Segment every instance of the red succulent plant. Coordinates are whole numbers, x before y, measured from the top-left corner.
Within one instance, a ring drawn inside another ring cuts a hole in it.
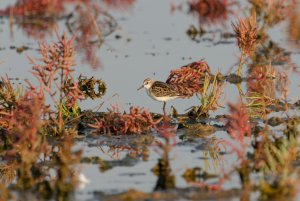
[[[130,109],[130,113],[126,114],[127,113],[121,113],[115,109],[116,110],[109,110],[108,113],[103,115],[103,117],[95,119],[95,124],[89,124],[90,127],[93,128],[97,129],[100,133],[111,134],[135,134],[144,133],[149,131],[152,129],[156,128],[156,125],[163,119],[161,118],[154,120],[153,118],[149,112],[147,110],[136,107],[131,107]]]
[[[176,88],[180,93],[187,97],[191,97],[192,96],[196,93],[200,93],[202,91],[205,75],[210,74],[210,69],[208,65],[205,61],[201,60],[201,61],[194,62],[184,66],[178,69],[172,70],[168,78],[167,79],[166,83],[170,84]]]
[[[255,51],[257,42],[257,38],[258,38],[257,34],[257,30],[258,28],[256,22],[256,15],[245,18],[239,18],[239,22],[236,24],[232,24],[234,31],[236,34],[238,45],[243,54],[247,54],[250,55]]]

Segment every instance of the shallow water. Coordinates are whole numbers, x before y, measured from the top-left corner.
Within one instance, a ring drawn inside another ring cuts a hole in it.
[[[107,86],[107,90],[104,98],[94,100],[88,99],[80,103],[81,109],[91,109],[96,108],[104,101],[100,111],[105,111],[113,105],[117,104],[122,110],[127,110],[132,105],[147,108],[152,112],[162,113],[162,103],[150,99],[144,90],[136,91],[146,77],[152,77],[158,80],[165,81],[171,70],[203,58],[208,63],[214,75],[219,71],[225,74],[236,71],[234,67],[238,61],[239,50],[235,38],[223,39],[224,43],[220,43],[220,29],[222,33],[228,32],[232,33],[231,20],[238,19],[232,14],[225,25],[207,26],[207,30],[214,32],[205,36],[213,41],[204,40],[197,42],[192,40],[187,36],[186,31],[191,25],[198,26],[198,19],[194,16],[186,14],[188,8],[183,6],[182,10],[171,11],[171,5],[180,5],[187,1],[174,0],[156,1],[137,0],[128,9],[112,10],[108,12],[116,19],[118,25],[115,31],[110,35],[105,37],[105,41],[101,48],[96,52],[101,62],[101,67],[93,70],[87,63],[83,63],[82,53],[78,53],[76,76],[83,75],[88,77],[92,76],[104,80]],[[157,153],[155,145],[130,144],[134,141],[144,137],[124,136],[117,137],[101,136],[93,137],[88,135],[76,141],[75,149],[83,149],[85,157],[97,156],[114,167],[103,172],[99,171],[99,164],[80,164],[81,171],[90,182],[83,187],[77,189],[75,194],[76,200],[95,200],[93,192],[98,191],[108,194],[120,193],[134,188],[145,192],[152,192],[157,179],[151,171],[161,156]],[[191,141],[186,141],[179,139],[186,131],[181,129],[176,132],[176,139],[177,145],[173,147],[170,153],[172,169],[176,177],[176,186],[182,188],[191,186],[183,179],[182,175],[186,169],[200,166],[212,174],[219,174],[231,170],[237,161],[236,155],[223,150],[222,160],[215,160],[207,155],[212,139],[233,141],[225,130],[218,131],[206,138],[196,138]],[[1,77],[6,74],[10,77],[19,78],[18,82],[23,83],[26,78],[35,82],[30,72],[31,66],[26,56],[38,57],[37,51],[38,47],[37,40],[29,37],[17,25],[13,26],[13,36],[11,36],[8,19],[2,17],[0,37],[2,38],[0,48],[5,48],[0,52],[1,70]],[[288,42],[285,22],[268,31],[271,37],[283,47],[292,52],[292,62],[299,64],[299,50],[291,47]],[[200,100],[195,97],[188,99],[180,99],[167,102],[168,110],[172,104],[181,113],[194,105],[200,105]],[[227,82],[224,92],[222,105],[226,106],[230,102],[238,102],[239,98],[237,87]],[[293,74],[290,78],[291,82],[289,100],[299,100],[299,84],[298,74]],[[223,185],[224,189],[240,188],[240,181],[237,174]],[[149,149],[149,160],[143,160],[141,153],[136,157],[136,149]],[[227,113],[229,108],[225,107],[211,113],[212,117]],[[24,45],[28,46],[29,50],[19,54],[11,46],[19,47]],[[65,23],[61,21],[58,28],[60,32],[66,31]],[[1,1],[0,8],[5,8],[10,1]],[[47,41],[55,41],[55,33],[51,36],[47,36]],[[235,8],[235,10],[239,16],[244,16],[243,12]],[[155,139],[159,138],[156,133],[148,133],[149,137],[154,135]],[[207,183],[216,183],[217,179],[209,179]],[[241,5],[247,5],[246,1],[241,1]]]

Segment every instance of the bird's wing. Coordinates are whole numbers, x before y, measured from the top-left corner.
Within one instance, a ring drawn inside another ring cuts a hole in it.
[[[155,82],[154,82],[151,88],[151,91],[158,97],[169,96],[173,97],[171,96],[180,96],[181,94],[170,85],[166,83],[158,81],[157,81]]]

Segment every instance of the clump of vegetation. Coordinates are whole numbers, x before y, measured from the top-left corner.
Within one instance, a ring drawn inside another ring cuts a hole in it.
[[[29,92],[25,92],[24,96],[20,97],[17,101],[14,109],[8,114],[2,117],[1,121],[7,121],[7,127],[3,132],[5,140],[5,156],[7,159],[7,164],[16,163],[17,173],[18,178],[17,181],[17,185],[22,189],[27,189],[32,187],[37,180],[38,175],[33,172],[35,164],[38,160],[39,155],[46,151],[47,144],[44,139],[43,136],[39,135],[42,124],[41,118],[43,114],[44,106],[44,96],[41,94],[36,94]]]
[[[1,121],[7,121],[7,127],[1,129],[1,136],[5,139],[4,144],[1,144],[1,154],[4,158],[0,167],[0,180],[9,184],[12,180],[16,180],[16,189],[29,190],[36,192],[38,196],[45,198],[50,198],[54,197],[58,200],[68,199],[69,193],[73,191],[77,184],[77,176],[74,172],[74,165],[78,163],[81,159],[81,149],[74,154],[71,148],[73,145],[73,139],[66,137],[61,141],[59,141],[57,147],[50,145],[42,131],[44,126],[43,115],[47,108],[44,104],[44,97],[43,93],[33,93],[27,91],[18,99],[14,108],[10,113],[1,117]],[[49,178],[48,168],[54,169],[55,176]],[[3,191],[4,195],[10,195],[5,191]]]
[[[81,151],[73,152],[71,148],[73,145],[73,138],[67,137],[73,130],[69,128],[66,130],[65,126],[71,115],[75,115],[75,113],[67,113],[66,110],[75,108],[78,99],[83,97],[82,93],[78,88],[77,84],[67,86],[66,81],[72,79],[72,66],[74,65],[73,58],[74,52],[72,48],[72,40],[67,41],[65,34],[63,37],[59,38],[59,42],[52,45],[40,44],[43,65],[36,64],[33,59],[30,60],[34,63],[33,74],[39,79],[40,86],[36,87],[27,81],[28,87],[22,93],[19,88],[16,90],[8,79],[2,79],[1,92],[0,98],[1,102],[0,109],[1,135],[0,152],[2,161],[0,168],[0,178],[2,182],[9,183],[15,179],[17,189],[34,191],[40,197],[49,199],[54,198],[58,200],[66,200],[77,185],[77,175],[74,174],[75,168],[75,164],[79,163],[81,159]],[[54,135],[59,134],[63,137],[61,140],[57,139],[57,145],[51,145],[45,135]],[[54,105],[46,105],[45,101],[47,93],[56,107],[58,112],[51,108]],[[55,133],[44,132],[48,128],[54,128]],[[49,168],[54,170],[54,176],[49,176]],[[9,196],[3,187],[3,196]]]
[[[256,12],[258,16],[259,21],[264,21],[262,22],[270,27],[272,27],[285,19],[289,15],[291,10],[296,7],[296,1],[294,0],[288,0],[284,1],[280,0],[269,1],[259,0],[252,0],[248,1],[252,4],[252,11]]]
[[[299,140],[298,142],[299,130],[298,128],[299,122],[298,118],[288,116],[286,120],[280,120],[280,124],[285,124],[286,128],[280,133],[283,135],[279,135],[270,130],[267,124],[262,128],[257,127],[253,128],[249,122],[249,115],[246,107],[236,106],[230,105],[231,115],[227,116],[228,122],[226,125],[228,133],[235,139],[238,145],[231,143],[229,145],[237,155],[240,162],[239,166],[236,168],[240,175],[243,186],[243,199],[249,198],[249,192],[255,185],[255,183],[251,183],[250,174],[258,172],[261,176],[260,183],[257,185],[260,190],[260,199],[263,200],[290,198],[294,197],[296,191],[294,187],[298,182],[299,176],[298,174],[299,168],[294,166],[298,156],[298,152]],[[249,141],[245,143],[245,136],[251,137],[251,147]],[[253,149],[253,153],[251,153],[250,149]]]
[[[201,97],[197,96],[200,100],[201,104],[199,108],[196,112],[196,118],[203,117],[208,117],[209,115],[209,111],[214,111],[221,107],[220,103],[219,102],[221,98],[223,91],[224,84],[221,82],[217,80],[217,76],[206,76],[203,85],[203,90],[201,94]]]
[[[233,29],[236,35],[237,42],[241,53],[239,61],[239,65],[237,71],[237,75],[241,77],[243,65],[246,63],[247,59],[246,55],[251,56],[256,49],[257,48],[258,40],[258,27],[255,13],[251,16],[246,18],[239,18],[239,22],[235,24],[233,22],[232,25]]]
[[[64,100],[66,102],[65,106],[69,108],[73,107],[78,100],[84,99],[84,96],[78,85],[74,80],[72,74],[74,70],[75,62],[75,52],[72,45],[74,38],[73,36],[69,41],[65,33],[61,38],[57,32],[57,36],[60,42],[49,45],[44,43],[40,43],[40,52],[43,57],[39,60],[43,63],[40,64],[36,63],[34,59],[30,59],[33,65],[33,73],[40,83],[42,90],[49,94],[53,103],[58,109],[57,113],[51,111],[49,118],[52,122],[51,126],[53,127],[53,135],[63,135],[65,123],[63,117],[63,112]],[[68,84],[72,80],[72,85]],[[53,116],[53,112],[56,115]]]
[[[163,119],[161,118],[155,120],[152,116],[147,110],[136,107],[131,107],[128,114],[124,113],[124,114],[120,113],[117,109],[108,110],[108,113],[102,116],[104,117],[96,118],[94,124],[89,124],[90,127],[97,129],[99,133],[112,134],[136,134],[145,133],[151,130],[156,128],[157,124]]]
[[[219,102],[220,97],[222,93],[223,87],[223,83],[217,80],[217,76],[213,76],[210,72],[210,68],[205,61],[201,60],[201,61],[194,62],[175,70],[172,70],[166,82],[170,84],[180,92],[183,96],[188,98],[194,95],[201,96],[200,101],[201,101],[201,105],[197,110],[195,115],[193,115],[194,118],[198,118],[202,116],[208,116],[209,111],[213,111],[220,107]]]
[[[7,112],[13,109],[13,108],[16,104],[16,102],[19,96],[22,92],[20,91],[23,91],[19,88],[16,90],[12,84],[8,77],[2,77],[0,83],[0,111],[3,112]]]
[[[252,145],[254,149],[253,158],[254,156],[253,165],[254,171],[258,171],[261,174],[259,186],[262,200],[278,199],[279,200],[288,198],[290,199],[295,196],[295,186],[297,186],[299,179],[299,168],[295,166],[295,162],[298,157],[298,151],[299,141],[296,139],[299,134],[298,129],[294,127],[291,129],[288,128],[289,122],[294,121],[294,118],[291,119],[286,122],[287,129],[283,131],[285,135],[283,136],[276,136],[267,126],[261,131],[257,135]],[[291,130],[294,135],[289,135],[286,130]]]
[[[100,98],[105,95],[106,89],[106,85],[104,81],[103,80],[94,78],[95,77],[88,78],[81,76],[80,75],[78,83],[80,90],[84,93],[86,97],[90,97],[91,99]],[[97,88],[97,89],[95,88],[96,86]]]
[[[252,67],[251,71],[248,76],[247,83],[248,92],[247,93],[245,97],[245,99],[247,103],[247,107],[249,108],[251,117],[264,117],[268,114],[267,107],[276,104],[277,100],[276,101],[275,90],[275,78],[277,74],[274,68],[270,65],[265,65],[267,66],[258,66]]]
[[[244,19],[242,18],[240,18],[238,23],[236,24],[232,24],[234,31],[236,34],[238,45],[242,53],[242,57],[243,56],[246,54],[250,55],[255,51],[257,42],[257,34],[258,28],[256,22],[256,15],[254,15]]]
[[[166,83],[170,84],[176,88],[180,93],[187,97],[190,97],[197,93],[201,93],[203,91],[203,87],[205,76],[210,74],[210,69],[207,63],[206,62],[201,60],[201,61],[194,62],[175,70],[172,70],[168,78],[167,79]]]

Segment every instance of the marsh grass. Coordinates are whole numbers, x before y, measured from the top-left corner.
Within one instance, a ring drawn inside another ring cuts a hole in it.
[[[0,83],[0,108],[1,112],[6,112],[12,109],[15,105],[18,98],[19,97],[22,95],[23,91],[23,87],[18,85],[17,87],[13,86],[13,85],[7,75],[6,77],[2,77]]]
[[[201,97],[197,96],[200,100],[201,104],[197,112],[197,118],[202,117],[208,117],[209,115],[209,111],[215,111],[222,106],[220,104],[219,102],[221,98],[222,92],[223,94],[224,83],[217,80],[217,76],[205,76],[203,86],[203,91],[200,93]]]

